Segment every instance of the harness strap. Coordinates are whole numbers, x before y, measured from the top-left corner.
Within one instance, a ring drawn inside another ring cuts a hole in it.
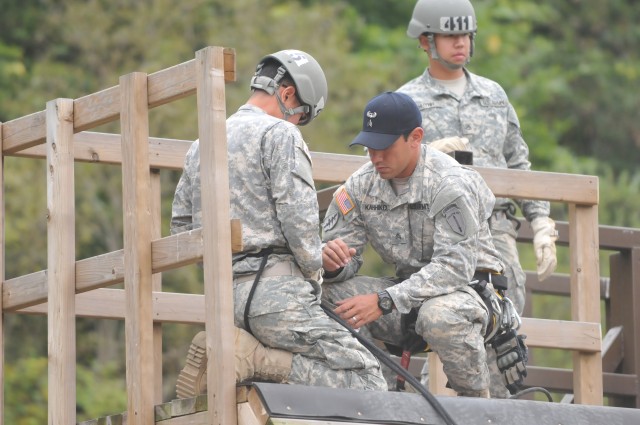
[[[265,267],[269,256],[273,252],[272,248],[262,249],[258,254],[250,254],[246,256],[255,256],[257,257],[261,255],[262,257],[261,263],[258,271],[255,275],[255,278],[248,296],[245,306],[243,320],[244,318],[245,329],[253,335],[250,325],[249,320],[249,313],[251,302],[257,286],[259,280]]]

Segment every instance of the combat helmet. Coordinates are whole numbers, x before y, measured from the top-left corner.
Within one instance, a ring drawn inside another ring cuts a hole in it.
[[[422,34],[426,34],[429,42],[432,58],[438,60],[450,68],[453,65],[441,60],[436,49],[433,34],[448,34],[452,35],[461,34],[470,34],[471,40],[470,58],[473,56],[474,44],[474,38],[477,31],[477,25],[475,11],[469,0],[418,0],[414,7],[413,13],[407,29],[407,35],[412,38],[418,39]]]
[[[271,95],[275,94],[281,109],[285,117],[300,113],[305,113],[298,125],[306,125],[316,117],[325,106],[328,95],[328,88],[325,75],[319,63],[309,54],[303,51],[290,49],[276,52],[263,57],[256,67],[256,71],[251,80],[251,88],[264,90]],[[286,109],[278,94],[277,89],[281,80],[285,73],[289,74],[293,80],[296,87],[296,92],[302,106],[291,109]],[[281,64],[276,76],[272,78],[259,74],[266,60],[274,59]]]

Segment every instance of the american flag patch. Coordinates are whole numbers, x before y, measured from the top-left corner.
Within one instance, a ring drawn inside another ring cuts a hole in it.
[[[335,199],[338,206],[343,215],[345,215],[351,211],[355,207],[354,203],[346,191],[347,190],[343,187],[335,194]]]

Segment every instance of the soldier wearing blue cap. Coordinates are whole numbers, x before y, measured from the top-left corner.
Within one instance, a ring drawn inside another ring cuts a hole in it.
[[[422,143],[423,133],[421,113],[410,96],[396,92],[387,92],[374,97],[364,109],[362,130],[350,144],[366,146],[370,160],[352,175],[335,193],[323,223],[323,297],[338,306],[334,311],[355,328],[365,329],[364,333],[395,346],[403,346],[402,315],[417,312],[415,331],[441,359],[451,387],[461,396],[489,397],[489,369],[484,339],[492,320],[487,306],[470,284],[479,270],[496,276],[505,269],[492,242],[487,223],[496,200],[480,175],[473,169],[458,164],[453,158]],[[356,275],[363,263],[362,254],[368,242],[384,261],[395,266],[396,278],[376,278]]]

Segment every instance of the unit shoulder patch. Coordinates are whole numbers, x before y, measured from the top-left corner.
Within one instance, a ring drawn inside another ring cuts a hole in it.
[[[464,235],[466,231],[466,225],[464,217],[459,207],[455,204],[451,204],[443,210],[443,214],[452,231],[460,235]]]

